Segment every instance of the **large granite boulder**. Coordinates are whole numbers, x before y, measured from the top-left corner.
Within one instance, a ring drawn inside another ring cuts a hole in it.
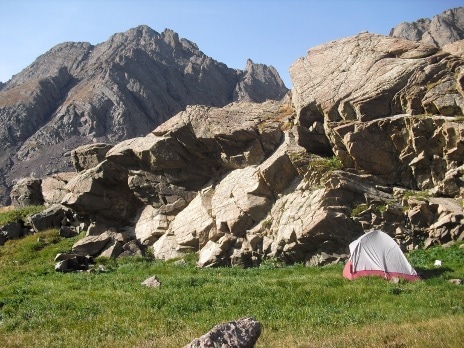
[[[441,52],[436,47],[416,42],[367,33],[361,34],[321,45],[309,50],[307,56],[299,59],[289,68],[294,86],[292,95],[297,111],[299,122],[308,127],[316,122],[365,121],[406,113],[413,114],[423,114],[462,115],[464,107],[463,93],[458,84],[463,76],[459,68],[464,63],[458,57]]]
[[[106,220],[110,221],[110,224],[117,226],[131,221],[139,206],[128,186],[127,181],[127,170],[109,161],[104,161],[93,168],[83,171],[70,180],[65,188],[68,192],[63,198],[62,203],[66,206],[71,208],[79,214],[85,215],[95,219]]]

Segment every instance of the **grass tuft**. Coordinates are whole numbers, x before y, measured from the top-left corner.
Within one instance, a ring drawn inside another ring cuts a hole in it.
[[[45,206],[28,206],[20,208],[12,209],[3,209],[0,213],[0,226],[4,225],[11,222],[17,222],[24,221],[27,216],[33,215],[42,211],[45,209]]]

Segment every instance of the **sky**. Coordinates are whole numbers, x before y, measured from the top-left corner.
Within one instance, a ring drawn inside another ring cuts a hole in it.
[[[39,56],[57,44],[68,41],[84,41],[95,45],[105,41],[112,35],[140,25],[147,25],[159,33],[166,28],[172,29],[182,37],[196,43],[202,52],[231,68],[245,69],[247,59],[275,67],[287,86],[292,88],[288,69],[298,58],[303,57],[310,48],[332,40],[354,35],[366,31],[387,36],[393,27],[402,22],[410,22],[422,18],[431,18],[447,9],[464,6],[464,0],[0,0],[0,81],[5,82],[30,64]]]

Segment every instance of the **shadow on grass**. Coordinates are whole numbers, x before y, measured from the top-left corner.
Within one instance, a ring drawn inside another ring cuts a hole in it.
[[[446,272],[453,272],[454,270],[448,267],[439,267],[431,269],[423,268],[419,268],[415,268],[416,271],[422,279],[424,279],[437,278],[441,276]]]

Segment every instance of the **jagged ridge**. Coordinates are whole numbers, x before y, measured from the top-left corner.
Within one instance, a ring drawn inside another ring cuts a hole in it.
[[[0,92],[0,120],[4,126],[0,132],[0,140],[5,150],[0,158],[0,195],[5,203],[11,182],[19,177],[31,175],[41,176],[70,169],[69,151],[78,145],[101,141],[112,143],[133,137],[144,135],[188,105],[198,104],[213,106],[223,106],[233,101],[245,100],[260,102],[270,99],[279,100],[287,93],[287,89],[274,68],[248,61],[244,71],[229,68],[202,53],[195,44],[178,36],[174,31],[167,29],[160,34],[146,26],[140,26],[126,32],[113,35],[108,41],[94,46],[88,43],[65,43],[57,45],[7,82]]]

